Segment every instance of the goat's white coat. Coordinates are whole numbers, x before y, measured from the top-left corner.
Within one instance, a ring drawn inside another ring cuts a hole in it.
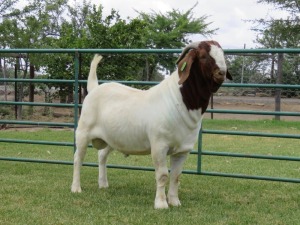
[[[201,109],[188,111],[183,102],[178,83],[179,79],[177,71],[158,85],[148,90],[144,91],[135,89],[116,83],[106,83],[99,86],[97,82],[96,67],[102,56],[95,56],[91,64],[90,72],[88,80],[88,87],[89,93],[86,97],[83,104],[81,115],[76,133],[76,140],[77,150],[74,156],[74,170],[72,188],[72,192],[81,192],[80,181],[80,168],[88,145],[91,141],[96,149],[102,149],[99,153],[99,187],[102,188],[108,187],[106,171],[106,163],[108,154],[114,149],[118,150],[126,155],[134,154],[138,155],[151,154],[156,173],[156,179],[157,187],[154,208],[167,208],[168,205],[179,206],[180,202],[178,196],[178,180],[183,168],[183,164],[189,152],[193,147],[197,137],[201,124],[202,118]],[[165,194],[165,188],[168,178],[167,155],[171,155],[171,161],[170,184],[168,194],[168,200]]]

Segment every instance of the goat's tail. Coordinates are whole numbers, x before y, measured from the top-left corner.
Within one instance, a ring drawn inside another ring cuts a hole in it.
[[[92,89],[93,89],[98,86],[97,72],[96,74],[96,72],[98,63],[101,61],[102,57],[101,55],[96,54],[93,59],[91,63],[90,70],[87,83],[87,89],[89,93]]]

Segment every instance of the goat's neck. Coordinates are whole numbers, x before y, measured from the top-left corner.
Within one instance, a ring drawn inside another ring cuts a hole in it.
[[[168,82],[169,90],[174,106],[182,119],[188,128],[192,129],[196,129],[200,126],[203,114],[201,108],[197,109],[188,109],[183,100],[183,98],[180,89],[181,85],[178,85],[179,78],[177,73],[175,73],[169,78]]]
[[[212,94],[211,90],[209,89],[209,85],[205,79],[201,75],[197,74],[193,71],[191,71],[191,73],[188,79],[184,82],[180,88],[180,90],[182,97],[184,103],[188,110],[201,110],[202,115],[206,110],[208,106],[210,98]]]

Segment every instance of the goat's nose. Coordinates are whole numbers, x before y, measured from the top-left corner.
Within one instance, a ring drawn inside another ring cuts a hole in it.
[[[223,71],[219,71],[218,74],[220,76],[225,76],[225,72]]]

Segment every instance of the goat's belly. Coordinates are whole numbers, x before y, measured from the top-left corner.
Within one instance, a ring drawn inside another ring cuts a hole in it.
[[[116,150],[126,155],[149,155],[151,153],[150,149],[144,150],[131,150],[133,149],[129,150],[122,150],[118,149]]]
[[[142,143],[136,144],[138,143],[127,143],[131,141],[129,139],[128,142],[121,142],[119,141],[118,143],[114,142],[110,144],[109,145],[116,150],[126,155],[147,155],[151,153],[150,147],[147,145]]]
[[[150,154],[151,151],[150,144],[146,136],[139,134],[130,134],[130,132],[126,133],[126,135],[124,135],[124,133],[121,134],[117,132],[113,132],[114,135],[109,137],[106,136],[104,139],[106,143],[114,149],[128,155],[143,155]]]
[[[150,145],[146,139],[142,138],[132,137],[129,135],[127,137],[123,138],[116,136],[112,138],[114,140],[110,141],[109,139],[108,143],[115,149],[125,154],[149,154],[150,152]]]

